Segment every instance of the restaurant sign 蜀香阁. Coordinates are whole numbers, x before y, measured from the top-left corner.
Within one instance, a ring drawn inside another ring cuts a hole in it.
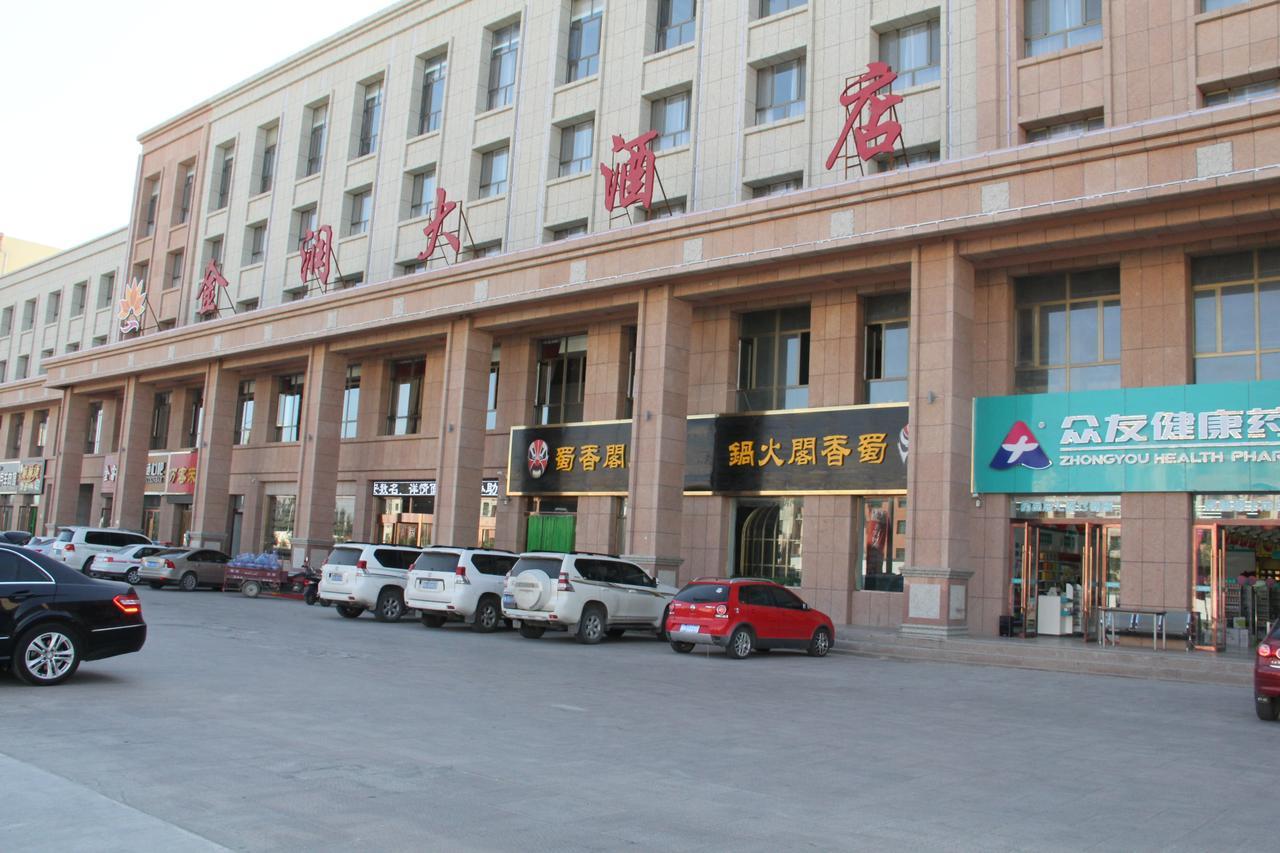
[[[566,424],[555,426],[513,427],[510,440],[507,493],[511,495],[626,495],[629,487],[630,444],[631,422],[626,420]]]

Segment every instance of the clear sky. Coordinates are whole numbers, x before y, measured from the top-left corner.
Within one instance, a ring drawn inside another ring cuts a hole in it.
[[[10,1],[0,15],[0,188],[0,232],[65,249],[127,225],[139,150],[138,134],[324,38],[391,4],[392,0],[219,0],[215,3],[172,0],[78,0],[31,2]]]

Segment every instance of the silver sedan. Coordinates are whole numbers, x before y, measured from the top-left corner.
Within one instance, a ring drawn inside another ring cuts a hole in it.
[[[221,552],[210,549],[177,549],[172,553],[148,557],[143,559],[139,578],[157,590],[168,584],[176,584],[185,591],[195,590],[198,586],[207,586],[221,589],[224,583],[226,569],[229,557]]]

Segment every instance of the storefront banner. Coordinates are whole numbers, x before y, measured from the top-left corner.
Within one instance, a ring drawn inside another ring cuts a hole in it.
[[[779,494],[847,494],[904,492],[907,487],[907,462],[909,446],[908,405],[894,404],[814,409],[789,412],[691,417],[688,424],[684,491],[695,493]]]
[[[101,490],[102,494],[112,494],[114,493],[119,474],[119,467],[118,458],[114,453],[103,457],[103,470],[101,486]]]
[[[45,472],[45,459],[36,460],[15,460],[0,462],[0,494],[42,494]]]
[[[981,398],[973,402],[973,489],[974,493],[1063,494],[1097,494],[1131,492],[1202,492],[1231,493],[1280,491],[1280,381],[1154,387]]]
[[[193,450],[188,452],[179,452],[170,454],[168,461],[167,484],[166,493],[193,495],[198,475],[198,451]]]
[[[514,427],[511,433],[509,456],[507,493],[511,495],[576,495],[599,494],[627,495],[629,485],[630,443],[631,421],[620,420],[569,424],[556,426]]]
[[[379,480],[372,482],[372,494],[376,497],[417,497],[422,496],[435,497],[437,493],[437,485],[435,480],[396,481],[385,481]],[[481,497],[497,497],[499,493],[499,480],[495,478],[489,478],[481,481]]]
[[[144,491],[149,494],[164,494],[168,484],[168,469],[169,453],[152,453],[148,455],[145,473],[145,481]]]

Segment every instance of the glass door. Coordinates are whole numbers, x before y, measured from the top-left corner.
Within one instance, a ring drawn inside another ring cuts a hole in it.
[[[1097,639],[1097,634],[1100,629],[1100,607],[1118,606],[1120,598],[1121,533],[1119,525],[1088,524],[1086,528],[1084,553],[1082,563],[1081,600],[1079,604],[1078,614],[1080,621],[1077,627],[1086,642]]]
[[[1038,581],[1038,539],[1039,527],[1028,523],[1013,523],[1012,528],[1012,541],[1010,571],[1009,604],[1010,621],[1009,626],[1009,635],[1023,637],[1035,636],[1037,627]]]
[[[1192,629],[1193,643],[1197,649],[1220,650],[1225,649],[1225,623],[1223,617],[1224,598],[1222,581],[1225,564],[1225,538],[1221,525],[1197,525],[1193,531],[1193,570],[1191,594],[1192,610],[1195,623]]]

